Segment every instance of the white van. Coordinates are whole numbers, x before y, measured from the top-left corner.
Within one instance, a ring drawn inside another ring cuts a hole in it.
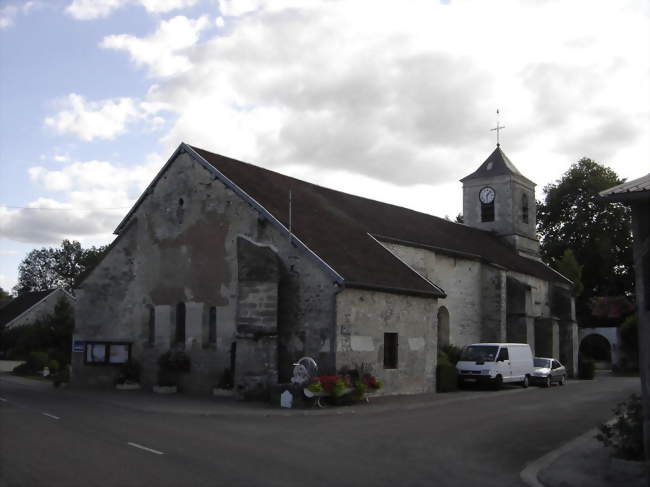
[[[529,344],[511,343],[479,343],[469,345],[464,348],[459,361],[456,366],[459,386],[472,383],[490,383],[495,389],[499,389],[503,383],[520,383],[527,388],[534,369],[532,353]]]

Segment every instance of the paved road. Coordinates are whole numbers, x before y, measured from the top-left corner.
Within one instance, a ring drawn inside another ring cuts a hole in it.
[[[565,387],[520,389],[515,387],[500,392],[480,391],[449,396],[414,408],[418,400],[414,397],[387,400],[388,407],[377,405],[355,408],[355,414],[338,414],[334,408],[329,414],[276,416],[230,414],[213,416],[137,412],[76,394],[65,394],[39,383],[26,385],[0,381],[0,486],[201,486],[260,485],[339,486],[354,485],[519,486],[519,472],[531,461],[609,418],[614,404],[639,389],[639,379],[602,376],[595,381],[572,381]]]

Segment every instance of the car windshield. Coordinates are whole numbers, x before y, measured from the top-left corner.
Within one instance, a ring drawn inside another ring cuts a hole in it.
[[[534,367],[550,368],[550,361],[549,359],[539,358],[534,358]]]
[[[496,346],[466,346],[462,352],[460,360],[463,361],[473,361],[477,362],[484,361],[494,361],[497,353],[498,347]]]

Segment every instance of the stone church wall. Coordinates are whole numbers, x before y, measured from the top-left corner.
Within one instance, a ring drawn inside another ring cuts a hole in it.
[[[217,382],[224,369],[231,366],[231,351],[238,338],[236,324],[239,302],[238,255],[238,238],[242,237],[272,250],[279,258],[279,270],[277,318],[279,339],[278,362],[279,375],[286,377],[293,361],[303,355],[313,355],[327,372],[334,369],[334,325],[335,287],[329,274],[286,235],[187,154],[181,153],[169,166],[141,203],[105,257],[83,282],[77,292],[75,341],[124,341],[132,344],[132,356],[143,364],[142,381],[147,388],[156,381],[157,358],[171,347],[183,349],[192,357],[192,371],[182,377],[181,390],[207,393]],[[73,353],[73,383],[89,386],[111,386],[119,368],[113,365],[84,365],[84,353]],[[177,305],[185,303],[185,343],[174,344]],[[216,308],[216,342],[209,343],[208,323],[211,306]],[[149,331],[151,315],[155,318],[155,340],[150,340]]]
[[[370,364],[375,374],[385,382],[384,394],[401,394],[426,392],[435,390],[435,366],[437,354],[437,324],[436,320],[437,304],[435,298],[426,298],[355,289],[344,289],[337,297],[337,311],[336,315],[338,334],[336,361],[337,370],[344,366],[354,367],[362,363]],[[398,342],[397,357],[397,366],[393,368],[384,368],[385,333],[396,333]]]
[[[419,273],[444,290],[448,297],[438,299],[438,306],[447,308],[449,315],[450,343],[458,346],[481,341],[481,263],[477,261],[443,254],[432,250],[391,243],[381,242],[384,246]]]

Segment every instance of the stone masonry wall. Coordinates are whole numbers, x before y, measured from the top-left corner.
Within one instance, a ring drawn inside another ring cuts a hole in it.
[[[337,297],[337,323],[338,335],[336,359],[337,369],[343,366],[354,367],[362,362],[371,365],[375,374],[385,382],[384,394],[413,393],[427,392],[435,390],[435,370],[437,344],[436,299],[391,294],[382,292],[353,289],[344,289]],[[393,369],[384,368],[384,333],[398,333],[398,367]]]
[[[435,252],[431,250],[390,243],[382,242],[384,246],[419,273],[444,290],[448,297],[439,299],[437,305],[446,307],[449,313],[450,343],[457,346],[461,346],[472,343],[479,342],[481,338],[481,263],[477,261],[455,257]]]
[[[216,383],[226,367],[230,367],[230,350],[236,339],[236,324],[238,293],[237,239],[242,236],[258,244],[269,246],[278,255],[285,270],[280,280],[279,323],[286,341],[282,347],[285,361],[311,354],[331,368],[334,362],[334,294],[336,290],[331,277],[321,266],[248,203],[187,154],[180,153],[146,196],[104,259],[88,276],[77,291],[76,326],[74,339],[89,341],[127,341],[132,343],[132,356],[143,364],[143,386],[150,387],[156,379],[158,357],[172,346],[184,349],[192,358],[192,372],[182,376],[181,389],[197,392],[208,392]],[[82,386],[111,386],[117,373],[117,366],[84,365],[83,353],[73,353],[72,382]],[[186,343],[173,345],[177,303],[186,304]],[[207,343],[207,326],[210,307],[216,307],[217,327],[216,343]],[[155,315],[155,341],[150,343],[148,333],[150,312]],[[282,295],[282,289],[291,289],[294,293]],[[289,367],[280,360],[279,367]]]

